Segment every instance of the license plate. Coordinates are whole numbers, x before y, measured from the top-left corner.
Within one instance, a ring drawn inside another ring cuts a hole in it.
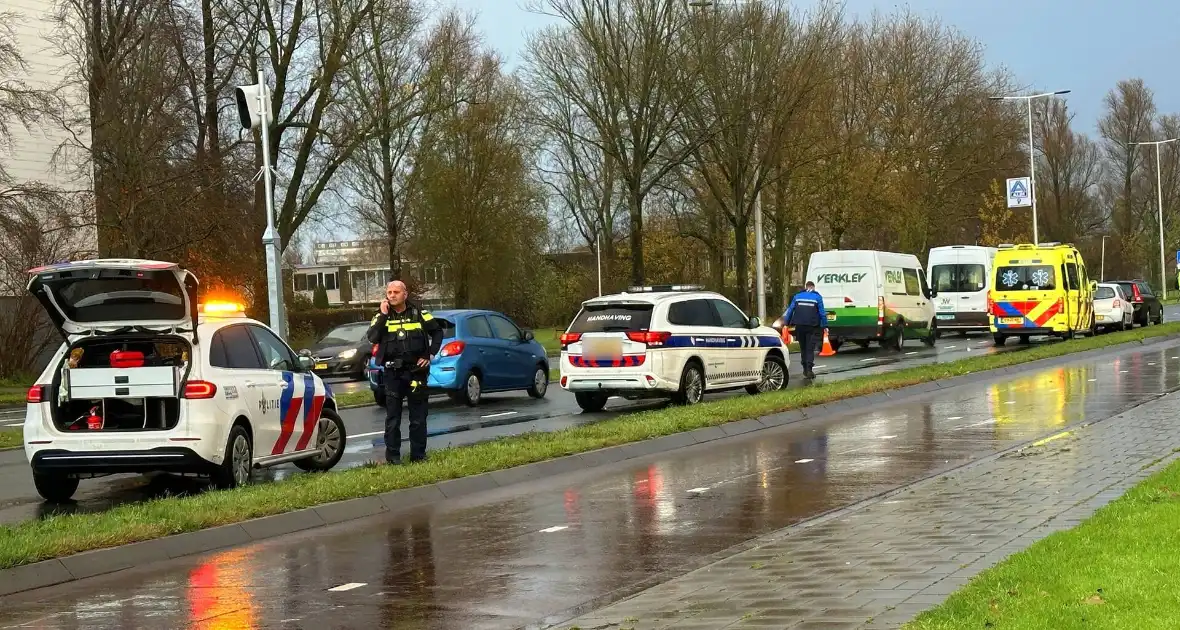
[[[585,355],[592,360],[604,360],[608,359],[612,360],[621,358],[622,354],[622,340],[615,337],[609,337],[605,338],[583,338],[583,350]]]
[[[951,314],[938,314],[936,315],[937,319],[942,320],[953,320],[955,316],[952,312]]]
[[[328,368],[326,367],[328,367],[326,363],[316,363],[314,369],[319,370],[323,370]]]
[[[1020,317],[1004,317],[1000,319],[1000,323],[1007,325],[1020,325],[1024,323],[1024,318]]]
[[[827,315],[827,320],[829,321],[833,321],[837,319],[837,314],[832,312],[828,312]]]

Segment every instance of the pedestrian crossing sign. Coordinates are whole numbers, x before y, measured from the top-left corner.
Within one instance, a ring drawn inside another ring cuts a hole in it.
[[[1007,193],[1007,208],[1031,206],[1032,202],[1030,191],[1031,187],[1030,177],[1020,177],[1018,178],[1008,178],[1006,187]]]

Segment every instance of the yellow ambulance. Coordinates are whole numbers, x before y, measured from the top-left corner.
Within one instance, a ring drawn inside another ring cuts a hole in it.
[[[1019,337],[1023,343],[1033,336],[1056,336],[1067,339],[1079,334],[1092,334],[1095,327],[1093,297],[1098,284],[1089,278],[1080,252],[1073,245],[1057,243],[1002,245],[997,250],[992,267],[992,281],[988,296],[989,326],[996,345],[1003,345],[1009,337]]]

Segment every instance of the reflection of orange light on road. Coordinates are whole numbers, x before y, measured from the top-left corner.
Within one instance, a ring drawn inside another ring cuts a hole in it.
[[[239,630],[255,628],[254,610],[250,592],[246,588],[248,573],[246,564],[253,553],[247,550],[239,549],[218,554],[190,572],[187,593],[190,606],[190,621],[194,628],[205,630]]]
[[[1066,422],[1067,398],[1079,393],[1084,394],[1085,372],[1078,368],[1060,368],[1049,374],[1039,374],[1007,382],[993,384],[988,390],[989,405],[994,419],[997,434],[1001,433],[1006,425],[1021,425],[1031,428],[1060,426]]]
[[[641,473],[637,473],[634,488],[634,494],[641,504],[647,507],[654,507],[656,498],[662,490],[662,475],[657,466],[653,464],[649,466],[647,470]]]
[[[565,490],[563,503],[568,522],[577,522],[580,511],[578,503],[579,501],[579,496],[577,491],[573,488]]]

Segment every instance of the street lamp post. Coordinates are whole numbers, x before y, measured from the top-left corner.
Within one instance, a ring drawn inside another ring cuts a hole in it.
[[[1161,266],[1160,274],[1163,299],[1167,300],[1167,288],[1165,254],[1165,248],[1163,224],[1162,199],[1162,183],[1160,153],[1160,145],[1173,142],[1180,139],[1180,138],[1172,138],[1164,140],[1148,142],[1130,142],[1127,146],[1151,145],[1155,146],[1157,181],[1158,220],[1159,232],[1159,239]]]
[[[1060,90],[1058,91],[1020,96],[991,96],[990,100],[1025,100],[1027,104],[1027,112],[1029,147],[1030,175],[1030,188],[1029,192],[1033,221],[1033,235],[1034,245],[1039,243],[1038,221],[1037,217],[1035,179],[1035,150],[1032,121],[1032,99],[1070,93],[1071,90]]]

